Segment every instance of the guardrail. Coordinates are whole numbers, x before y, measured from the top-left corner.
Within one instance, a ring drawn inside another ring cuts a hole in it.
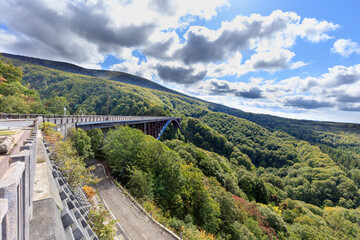
[[[58,124],[78,123],[87,122],[115,121],[139,120],[158,120],[171,119],[174,117],[152,116],[124,116],[102,115],[65,115],[43,114],[18,114],[0,113],[0,119],[11,120],[33,120],[37,118],[41,118],[40,123],[47,122]]]

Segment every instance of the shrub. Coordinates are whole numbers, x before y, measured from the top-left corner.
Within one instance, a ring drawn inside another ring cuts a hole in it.
[[[96,196],[96,191],[91,187],[86,185],[84,187],[83,185],[83,190],[89,199],[91,199],[95,194]]]
[[[97,184],[98,179],[93,177],[90,170],[94,170],[94,167],[87,168],[82,158],[78,157],[76,151],[73,147],[73,145],[69,139],[64,141],[60,141],[56,143],[53,150],[53,154],[55,163],[59,168],[59,169],[64,175],[70,186],[74,188],[78,186],[82,186],[85,184]]]
[[[283,215],[281,215],[286,222],[291,224],[295,221],[293,220],[298,216],[291,211],[292,210],[287,209],[281,214]]]
[[[47,142],[52,145],[53,145],[57,142],[63,138],[63,137],[61,134],[61,133],[55,131],[54,129],[56,126],[57,125],[49,122],[45,122],[40,125],[40,129],[41,129],[43,133],[43,137],[45,138],[46,142]]]
[[[89,211],[88,218],[88,222],[92,229],[100,240],[110,240],[114,239],[115,234],[115,230],[114,225],[115,227],[116,220],[110,220],[109,212],[101,206],[100,205],[98,209],[92,209]]]

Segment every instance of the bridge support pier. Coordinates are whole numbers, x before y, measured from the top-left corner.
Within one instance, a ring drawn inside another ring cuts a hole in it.
[[[71,130],[76,128],[76,124],[74,123],[70,123],[66,124],[58,124],[57,127],[57,131],[61,133],[66,138],[70,135],[71,131]]]
[[[163,118],[159,119],[154,119],[154,121],[148,120],[142,120],[138,121],[138,120],[122,122],[112,121],[97,122],[81,123],[76,124],[76,128],[81,128],[85,130],[96,129],[94,128],[99,128],[103,129],[104,135],[106,136],[109,129],[110,129],[118,125],[127,125],[134,128],[142,130],[145,134],[150,135],[157,139],[159,139],[161,135],[165,130],[168,125],[172,122],[175,127],[180,127],[180,123],[181,119],[177,118]]]

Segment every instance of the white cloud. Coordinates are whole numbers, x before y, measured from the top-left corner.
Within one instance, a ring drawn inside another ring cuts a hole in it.
[[[307,39],[312,42],[319,42],[319,41],[331,39],[332,37],[326,34],[326,32],[332,31],[341,27],[337,24],[330,23],[326,21],[320,21],[314,18],[305,18],[299,26],[298,32],[302,37]]]
[[[241,106],[251,107],[252,111],[257,107],[258,109],[263,108],[273,111],[277,109],[285,111],[293,111],[297,109],[302,111],[315,112],[325,111],[324,109],[335,111],[336,110],[360,112],[360,64],[348,67],[340,66],[335,66],[331,68],[325,73],[317,77],[308,77],[304,78],[296,77],[289,78],[279,81],[259,79],[250,79],[248,83],[240,82],[231,82],[224,80],[214,78],[194,84],[191,90],[184,90],[187,93],[203,96],[208,100],[213,97],[220,96],[241,101]],[[227,101],[221,101],[222,104],[229,105]]]
[[[249,16],[236,16],[233,20],[222,22],[220,29],[209,29],[203,26],[191,26],[184,36],[186,41],[182,44],[178,44],[178,50],[175,51],[174,56],[177,60],[181,60],[185,65],[202,64],[207,67],[208,73],[207,77],[219,77],[231,75],[235,75],[238,77],[247,73],[261,70],[269,72],[273,72],[288,69],[293,69],[301,67],[307,64],[302,61],[290,61],[295,57],[295,53],[290,50],[295,44],[297,38],[303,38],[312,42],[317,42],[326,40],[331,38],[326,32],[334,30],[340,26],[329,22],[305,18],[301,21],[300,16],[293,12],[284,12],[280,10],[276,10],[268,16],[263,16],[259,14],[252,14]],[[244,55],[250,56],[245,59]]]
[[[279,70],[299,68],[307,64],[300,61],[291,63],[291,60],[295,55],[296,54],[286,49],[280,49],[276,50],[274,49],[270,51],[256,53],[256,54],[252,55],[250,59],[245,62],[245,66],[247,64],[252,71],[259,70],[263,70],[267,71],[272,72]]]
[[[125,49],[139,50],[148,45],[149,41],[153,43],[165,43],[173,37],[174,43],[169,44],[164,49],[171,51],[178,39],[174,30],[179,27],[188,25],[195,17],[208,20],[215,16],[219,7],[227,5],[227,0],[200,0],[196,2],[185,0],[180,3],[174,0],[136,0],[132,1],[118,0],[79,0],[50,1],[40,0],[2,0],[0,4],[0,23],[5,25],[9,30],[13,39],[0,46],[0,50],[5,52],[26,54],[36,57],[46,57],[51,59],[71,62],[84,66],[95,66],[109,54],[120,56]],[[1,32],[2,38],[10,37]],[[164,39],[164,31],[170,32]],[[149,5],[156,6],[149,9]]]
[[[305,91],[315,88],[325,89],[336,88],[342,87],[349,88],[354,85],[358,85],[360,82],[360,64],[348,67],[342,66],[336,66],[329,68],[328,72],[323,74],[319,78],[309,77],[304,80],[302,89]]]
[[[340,54],[341,56],[346,57],[347,57],[354,53],[359,54],[360,54],[360,46],[358,43],[354,42],[349,39],[338,39],[334,44],[332,49],[330,50],[334,53]]]

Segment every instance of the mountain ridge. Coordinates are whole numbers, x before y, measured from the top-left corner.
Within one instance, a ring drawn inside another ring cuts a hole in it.
[[[32,57],[5,53],[0,53],[5,57],[30,63],[62,71],[84,75],[89,76],[122,82],[142,87],[164,91],[173,93],[183,95],[183,94],[174,90],[165,87],[148,79],[124,72],[108,70],[100,70],[84,68],[79,66],[75,64],[59,61],[57,61]]]
[[[300,139],[313,142],[317,142],[312,138],[314,134],[312,130],[305,126],[310,125],[319,131],[326,131],[332,128],[338,131],[339,130],[360,132],[360,124],[354,123],[348,123],[325,121],[305,120],[295,119],[266,114],[260,114],[248,112],[216,103],[211,102],[184,94],[168,88],[144,78],[127,73],[108,70],[98,70],[88,69],[69,63],[24,56],[5,53],[2,53],[2,57],[7,60],[12,59],[23,62],[61,71],[64,72],[77,74],[124,83],[146,88],[170,93],[201,102],[207,105],[209,110],[216,112],[221,112],[238,117],[246,119],[262,126],[271,131],[282,130]],[[302,135],[298,134],[300,128]],[[18,65],[15,61],[13,64]]]

